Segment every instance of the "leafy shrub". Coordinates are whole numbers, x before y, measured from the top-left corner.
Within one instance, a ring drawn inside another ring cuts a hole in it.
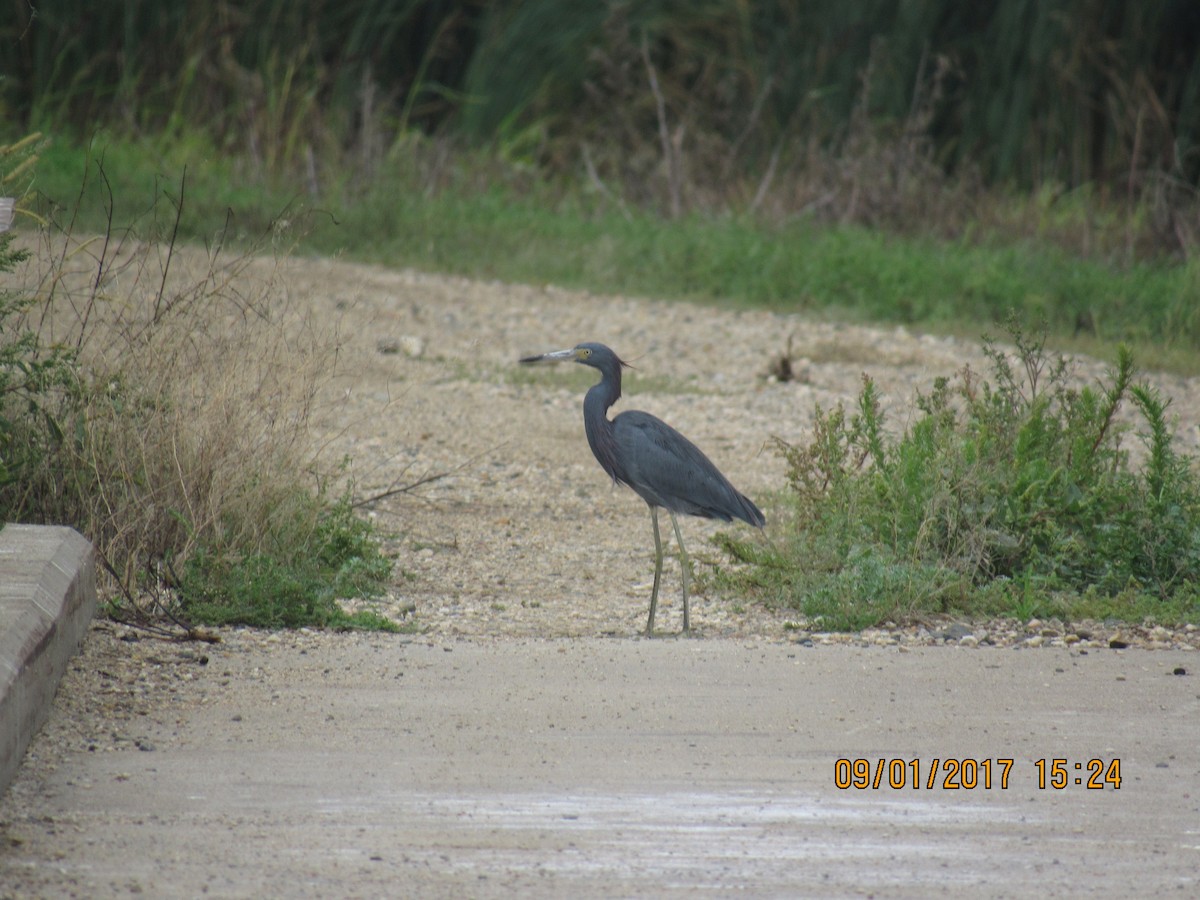
[[[5,231],[0,234],[0,274],[4,275],[6,284],[0,288],[0,522],[15,518],[14,512],[37,500],[29,488],[70,432],[68,412],[75,384],[75,357],[71,348],[42,340],[31,314],[37,312],[37,294],[20,288],[12,274],[31,258],[29,250],[15,246],[16,231]],[[17,142],[0,147],[0,184],[6,193],[22,194],[27,189],[41,134],[32,134]]]
[[[44,464],[64,438],[61,416],[62,394],[73,384],[73,357],[67,349],[55,346],[45,347],[26,319],[37,299],[30,293],[0,288],[0,518],[6,521],[14,518],[14,512],[31,500],[27,489],[32,473]],[[9,273],[29,257],[28,251],[13,248],[14,233],[0,234],[0,273]]]
[[[1123,347],[1104,385],[1077,387],[1066,360],[1046,354],[1043,337],[1030,338],[1010,319],[1014,356],[985,340],[991,381],[965,367],[954,379],[939,378],[917,401],[919,416],[901,436],[888,434],[874,382],[866,375],[853,414],[841,404],[829,412],[817,406],[812,441],[799,447],[778,441],[787,465],[792,522],[782,548],[750,553],[746,544],[727,542],[736,555],[755,564],[754,582],[773,587],[782,601],[848,628],[928,611],[987,612],[1028,603],[1030,591],[1059,598],[1118,598],[1193,603],[1200,594],[1200,483],[1194,463],[1174,450],[1166,403],[1154,388],[1134,383],[1133,355]],[[1121,441],[1129,428],[1117,418],[1122,405],[1130,401],[1141,417],[1145,460],[1136,468]]]
[[[354,515],[348,496],[339,501],[325,508],[311,500],[309,505],[318,511],[311,533],[271,553],[261,552],[241,556],[227,550],[198,549],[185,563],[178,584],[181,608],[187,617],[211,624],[243,624],[272,628],[317,625],[325,627],[365,627],[396,631],[394,623],[370,611],[349,614],[338,604],[339,599],[378,596],[391,576],[392,562],[382,554],[370,524]]]

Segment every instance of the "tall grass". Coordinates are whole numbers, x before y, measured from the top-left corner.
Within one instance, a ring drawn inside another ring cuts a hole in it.
[[[106,575],[114,616],[141,619],[155,609],[194,621],[239,621],[262,625],[345,624],[387,625],[375,615],[349,617],[336,604],[337,590],[378,594],[392,573],[368,526],[350,517],[348,505],[325,496],[333,470],[319,459],[306,430],[315,395],[334,368],[336,337],[310,323],[307,312],[293,305],[277,280],[277,256],[292,245],[286,230],[275,228],[253,252],[227,249],[222,241],[185,249],[175,239],[187,186],[179,182],[147,214],[147,240],[109,225],[97,234],[63,230],[49,223],[16,253],[0,245],[15,277],[0,299],[0,355],[0,394],[0,515],[6,520],[71,524],[92,540]],[[11,369],[37,375],[9,385]],[[75,221],[69,212],[55,212],[63,223]],[[104,169],[87,170],[101,181]]]
[[[268,177],[288,176],[318,197],[331,173],[350,167],[372,177],[411,131],[458,135],[544,173],[586,175],[629,205],[665,212],[751,210],[786,218],[804,213],[869,224],[901,225],[911,220],[931,182],[1046,189],[1055,195],[1090,187],[1103,201],[1145,218],[1142,251],[1191,249],[1198,236],[1195,195],[1200,166],[1200,11],[1172,0],[1003,0],[993,4],[869,2],[643,4],[562,2],[434,3],[415,0],[298,4],[267,0],[238,4],[174,4],[145,0],[93,9],[77,2],[25,5],[0,30],[0,70],[10,74],[0,89],[17,122],[90,132],[100,126],[129,134],[205,132],[220,153],[239,156]],[[962,231],[968,190],[925,213]]]
[[[94,537],[110,560],[123,560],[125,581],[146,559],[186,558],[197,545],[219,538],[235,546],[251,546],[277,529],[272,526],[301,517],[305,496],[283,472],[315,472],[303,431],[321,371],[331,361],[333,352],[298,315],[280,304],[272,273],[245,257],[184,251],[157,243],[52,240],[47,235],[35,258],[48,266],[32,275],[43,304],[42,339],[75,348],[81,379],[75,386],[81,406],[64,430],[80,433],[46,474],[86,506]]]

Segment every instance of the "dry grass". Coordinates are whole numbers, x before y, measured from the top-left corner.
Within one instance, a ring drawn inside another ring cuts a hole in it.
[[[81,522],[125,592],[166,562],[179,565],[199,546],[247,554],[267,551],[282,532],[315,527],[317,510],[310,497],[320,475],[315,450],[308,441],[307,426],[313,400],[337,353],[336,338],[316,332],[305,311],[290,303],[279,282],[275,258],[102,237],[52,236],[44,231],[23,273],[24,283],[39,294],[37,328],[42,342],[64,344],[77,350],[79,382],[61,398],[63,439],[42,491],[45,518]]]

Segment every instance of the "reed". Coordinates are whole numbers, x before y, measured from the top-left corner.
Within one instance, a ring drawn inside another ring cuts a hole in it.
[[[1027,185],[1101,183],[1116,191],[1145,191],[1151,174],[1170,173],[1195,186],[1200,161],[1200,8],[1170,0],[1001,0],[991,3],[814,0],[804,4],[565,2],[561,0],[441,3],[413,0],[291,4],[280,0],[186,4],[144,0],[98,6],[78,0],[15,6],[18,14],[0,30],[0,60],[7,106],[20,124],[69,124],[88,131],[101,124],[138,128],[197,125],[213,131],[220,144],[257,155],[266,166],[304,165],[304,154],[375,141],[408,128],[461,132],[480,142],[519,143],[545,163],[576,166],[583,138],[639,165],[661,164],[661,117],[700,185],[729,174],[730,163],[763,173],[776,149],[785,163],[803,159],[808,147],[841,148],[856,114],[902,135],[916,123],[929,139],[932,158],[947,171],[976,167],[989,181]],[[914,124],[913,112],[928,100],[928,116]],[[661,116],[649,85],[653,77],[660,87]]]

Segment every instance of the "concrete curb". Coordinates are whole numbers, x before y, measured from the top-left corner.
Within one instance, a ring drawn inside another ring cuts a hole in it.
[[[8,524],[0,532],[0,795],[5,791],[18,770],[28,744],[44,722],[59,681],[87,629],[96,609],[94,554],[90,542],[68,527]]]

